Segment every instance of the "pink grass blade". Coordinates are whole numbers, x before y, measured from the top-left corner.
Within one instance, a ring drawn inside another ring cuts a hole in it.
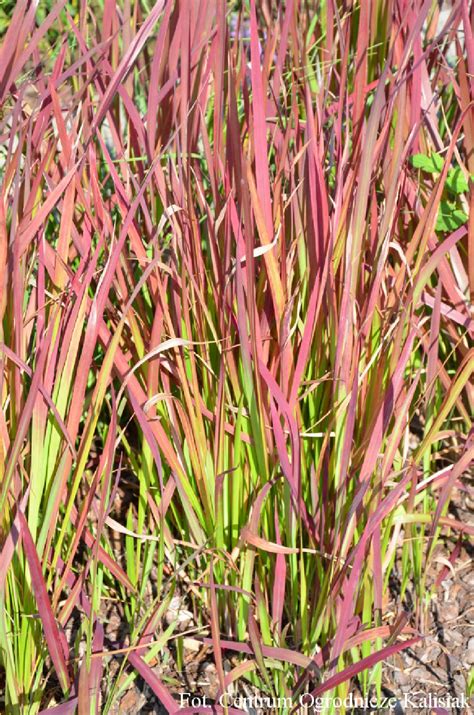
[[[22,543],[29,567],[33,588],[49,652],[64,694],[68,692],[71,684],[66,659],[68,657],[67,646],[64,636],[59,629],[52,610],[40,562],[29,530],[28,523],[20,510],[19,515],[19,521],[22,537]]]

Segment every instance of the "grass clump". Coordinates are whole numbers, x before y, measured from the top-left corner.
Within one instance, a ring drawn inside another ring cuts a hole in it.
[[[447,513],[450,499],[472,462],[472,414],[474,245],[470,214],[474,157],[471,77],[474,58],[468,2],[442,14],[437,2],[242,2],[111,1],[11,6],[1,49],[0,332],[0,519],[0,650],[6,711],[35,713],[62,702],[69,712],[108,712],[139,675],[170,713],[178,710],[180,685],[166,666],[171,652],[179,670],[186,644],[173,604],[190,612],[193,641],[213,647],[219,695],[244,686],[268,698],[347,697],[356,681],[362,694],[383,692],[383,659],[417,642],[424,631],[430,600],[435,597],[433,551],[453,533],[461,545],[473,529]],[[395,575],[400,580],[397,598],[388,588]],[[120,631],[109,634],[112,618],[121,620]]]

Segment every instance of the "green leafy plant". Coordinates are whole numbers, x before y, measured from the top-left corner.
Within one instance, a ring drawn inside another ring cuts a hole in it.
[[[468,181],[461,168],[459,166],[449,169],[445,182],[445,192],[448,198],[440,201],[439,210],[436,223],[436,230],[440,232],[451,232],[463,225],[467,222],[468,216],[460,207],[459,201],[454,200],[458,195],[467,193],[469,188]],[[444,166],[444,160],[439,154],[435,153],[430,155],[414,154],[411,158],[414,167],[430,174],[436,175],[440,174]]]

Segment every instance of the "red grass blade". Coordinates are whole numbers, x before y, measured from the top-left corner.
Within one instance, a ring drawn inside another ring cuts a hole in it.
[[[67,693],[71,685],[66,660],[68,653],[67,643],[56,622],[51,606],[40,562],[24,514],[19,510],[18,515],[23,547],[30,571],[32,585],[44,631],[46,643],[58,678],[64,693]]]

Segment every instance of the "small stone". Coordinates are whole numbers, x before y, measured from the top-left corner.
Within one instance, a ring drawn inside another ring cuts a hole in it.
[[[405,672],[401,670],[397,670],[394,674],[393,679],[396,684],[400,686],[407,685],[410,683],[410,676]]]
[[[423,663],[432,663],[436,661],[439,657],[441,653],[441,648],[436,645],[431,645],[426,651],[420,658]]]
[[[166,610],[165,618],[168,624],[177,621],[181,627],[186,627],[193,621],[193,614],[183,606],[183,599],[179,596],[175,596],[171,599],[167,612]]]
[[[142,710],[142,708],[146,701],[146,697],[133,686],[123,697],[120,702],[120,712],[123,715],[138,715]]]
[[[450,655],[442,654],[438,660],[439,667],[449,670],[452,674],[453,673],[462,669],[462,663],[460,659],[456,656],[449,654]]]
[[[219,680],[216,667],[213,663],[207,663],[203,669],[204,679],[207,683],[207,693],[210,698],[215,698],[219,688]]]
[[[425,668],[417,667],[412,670],[410,674],[413,681],[419,681],[427,678],[427,672]]]
[[[183,638],[183,645],[186,650],[189,650],[194,652],[198,652],[200,651],[202,647],[202,643],[192,638]]]
[[[440,667],[436,666],[434,666],[429,669],[433,672],[440,683],[446,683],[447,681],[447,674],[445,668]]]
[[[443,623],[446,623],[455,619],[456,619],[459,614],[459,605],[456,601],[453,601],[443,604],[441,614],[440,612],[440,617]]]
[[[462,579],[465,585],[466,585],[470,588],[474,588],[474,571],[470,569],[462,578]]]
[[[466,681],[463,675],[459,674],[454,676],[454,682],[456,687],[456,691],[460,694],[465,694],[466,692]]]
[[[471,637],[468,642],[465,657],[465,662],[466,662],[470,665],[474,664],[474,637]]]
[[[450,629],[445,631],[445,638],[448,643],[452,643],[459,646],[462,646],[464,642],[464,638],[460,632],[454,629]]]
[[[462,615],[464,620],[468,623],[474,623],[474,607],[469,607]]]

